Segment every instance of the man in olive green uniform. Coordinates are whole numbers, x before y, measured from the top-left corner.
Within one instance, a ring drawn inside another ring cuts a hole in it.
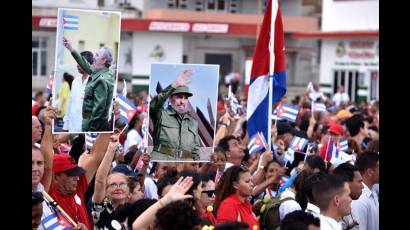
[[[193,96],[186,85],[190,82],[189,78],[192,74],[192,70],[189,69],[182,72],[172,84],[167,87],[154,98],[150,103],[150,118],[152,119],[154,126],[154,135],[153,139],[154,147],[150,157],[154,160],[185,161],[199,160],[199,149],[198,122],[189,114],[188,103],[188,97]],[[163,105],[168,98],[171,104],[165,109],[163,109]]]
[[[83,118],[82,123],[82,131],[85,132],[108,131],[112,131],[112,127],[109,127],[109,109],[111,106],[113,96],[114,80],[114,75],[108,70],[112,62],[112,49],[106,46],[101,47],[95,54],[93,64],[91,65],[76,51],[72,47],[69,41],[65,38],[63,38],[63,45],[69,50],[76,61],[90,76],[85,87],[83,104],[82,109],[82,114]]]

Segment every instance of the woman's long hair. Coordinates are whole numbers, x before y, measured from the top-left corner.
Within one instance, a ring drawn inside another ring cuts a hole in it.
[[[217,209],[218,211],[220,205],[224,199],[233,194],[237,191],[236,190],[233,186],[234,182],[238,182],[241,173],[249,172],[249,170],[244,166],[238,166],[234,165],[227,169],[223,174],[218,184],[216,189],[217,193],[214,204],[215,209],[215,213],[217,213]]]

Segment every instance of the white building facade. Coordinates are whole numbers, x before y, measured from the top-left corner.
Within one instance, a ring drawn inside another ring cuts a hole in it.
[[[127,84],[135,92],[148,89],[151,63],[179,63],[220,64],[220,83],[223,84],[223,77],[233,71],[240,73],[245,84],[246,61],[252,58],[256,42],[256,36],[259,31],[266,2],[265,0],[197,0],[193,1],[179,0],[90,0],[83,1],[73,0],[61,0],[57,1],[43,0],[32,0],[33,58],[32,74],[33,92],[44,89],[50,74],[54,67],[55,37],[56,16],[58,7],[110,10],[122,11],[121,41],[119,55],[119,79],[125,79],[133,84]],[[288,87],[303,87],[310,81],[317,81],[319,69],[318,60],[319,53],[317,41],[294,39],[292,33],[318,31],[319,27],[318,18],[304,15],[304,6],[302,0],[279,0],[284,21]],[[44,46],[37,45],[36,40]]]
[[[332,94],[337,91],[337,85],[344,85],[346,91],[349,95],[351,99],[357,102],[367,100],[379,100],[379,43],[378,39],[379,29],[379,0],[323,0],[322,21],[322,32],[326,35],[334,34],[334,37],[329,37],[322,40],[321,54],[320,81],[322,90],[327,93]]]

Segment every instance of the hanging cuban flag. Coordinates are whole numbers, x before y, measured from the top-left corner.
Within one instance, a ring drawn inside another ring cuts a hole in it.
[[[278,3],[278,0],[273,0],[268,2],[255,50],[253,60],[250,77],[250,82],[248,94],[247,117],[247,123],[248,133],[250,138],[260,131],[267,139],[269,147],[271,146],[271,137],[270,131],[272,122],[271,118],[272,114],[272,105],[278,101],[286,94],[286,77],[285,54],[284,37],[282,17]]]

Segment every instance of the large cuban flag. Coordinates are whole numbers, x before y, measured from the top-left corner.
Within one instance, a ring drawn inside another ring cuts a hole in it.
[[[257,132],[261,132],[270,146],[271,142],[270,133],[272,106],[275,103],[286,93],[286,80],[284,36],[282,18],[278,4],[278,0],[270,0],[268,3],[255,50],[251,72],[247,113],[248,126],[247,126],[250,137],[254,136]],[[272,99],[269,104],[269,90],[272,89]],[[272,84],[269,88],[269,78],[272,77]]]

